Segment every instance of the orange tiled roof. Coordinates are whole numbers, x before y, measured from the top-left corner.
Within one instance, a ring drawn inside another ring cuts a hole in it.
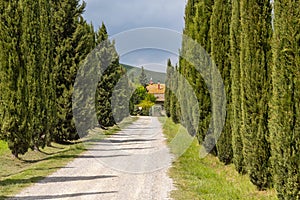
[[[152,85],[148,85],[147,88],[148,92],[151,94],[164,94],[165,92],[165,84],[160,84],[160,89],[158,89],[158,84],[150,84]]]

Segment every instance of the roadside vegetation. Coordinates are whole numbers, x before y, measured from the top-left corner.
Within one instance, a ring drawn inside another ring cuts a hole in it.
[[[299,70],[300,64],[300,20],[300,1],[240,0],[225,1],[221,0],[188,0],[185,9],[185,27],[182,33],[196,43],[184,38],[180,51],[179,64],[168,63],[166,83],[165,106],[166,115],[172,119],[174,123],[179,123],[186,128],[190,135],[196,136],[200,145],[217,157],[218,160],[224,164],[224,170],[233,163],[237,172],[242,175],[246,175],[259,191],[267,191],[274,188],[279,199],[286,200],[300,200],[300,130],[299,126],[300,114],[300,106],[299,102],[300,94]],[[186,82],[193,88],[192,93],[187,90]]]
[[[277,199],[275,190],[260,191],[256,189],[256,186],[252,184],[248,176],[239,174],[235,169],[234,164],[226,165],[221,162],[214,156],[208,155],[204,158],[199,158],[199,152],[200,146],[196,138],[184,154],[177,159],[173,161],[173,164],[169,172],[170,177],[174,180],[176,190],[171,192],[171,197],[177,200],[187,199],[200,200],[230,200],[234,199],[251,200],[275,200]],[[160,118],[160,120],[163,124],[163,130],[169,144],[177,133],[181,125],[173,123],[170,118]]]
[[[36,151],[29,150],[26,154],[21,156],[17,159],[12,155],[8,147],[7,142],[0,140],[0,164],[1,168],[0,175],[0,200],[13,195],[21,191],[21,190],[42,179],[61,168],[67,165],[71,161],[77,157],[86,150],[86,148],[94,142],[115,133],[121,129],[127,126],[137,119],[136,117],[128,117],[121,122],[119,126],[115,126],[111,127],[107,130],[103,130],[99,128],[92,130],[88,136],[77,141],[71,142],[68,144],[62,144],[54,143],[49,147]]]

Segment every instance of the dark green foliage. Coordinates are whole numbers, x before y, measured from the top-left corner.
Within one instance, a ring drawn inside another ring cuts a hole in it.
[[[106,27],[104,23],[102,22],[101,28],[100,26],[99,29],[96,33],[96,44],[98,44],[99,46],[100,43],[105,41],[108,40],[108,35]]]
[[[141,113],[138,107],[143,107],[142,114],[145,115],[149,115],[149,109],[155,104],[156,98],[153,94],[149,94],[146,89],[142,86],[137,86],[130,98],[130,103],[131,105],[130,110],[130,114],[135,115]],[[144,109],[145,108],[147,109]]]
[[[231,106],[231,80],[230,73],[231,67],[229,51],[230,51],[230,28],[229,28],[231,12],[231,2],[227,0],[215,0],[213,7],[213,10],[210,23],[211,23],[211,32],[210,30],[211,38],[211,58],[215,63],[221,74],[226,92],[226,96],[227,106],[226,112],[225,125],[219,138],[218,137],[217,145],[218,157],[220,161],[226,164],[231,163],[233,155],[232,148],[231,118],[232,114],[230,104]],[[213,119],[218,118],[218,114],[213,114]],[[214,124],[214,126],[221,126],[223,125]],[[216,121],[213,122],[216,123]]]
[[[180,105],[179,98],[181,97],[180,101],[181,100],[183,103],[183,98],[179,95],[181,95],[179,89],[179,76],[177,64],[174,69],[174,67],[169,58],[167,65],[167,76],[166,81],[165,100],[165,106],[166,115],[171,118],[174,123],[179,123],[181,119],[180,117],[181,115],[181,106],[185,106],[184,104]]]
[[[132,101],[134,105],[135,105],[139,103],[144,99],[145,99],[147,95],[147,90],[142,86],[138,86],[140,87],[137,87],[131,97],[131,103]]]
[[[29,118],[27,110],[28,106],[28,97],[27,92],[28,92],[26,76],[27,78],[27,71],[23,55],[22,46],[23,48],[22,35],[22,12],[20,2],[12,1],[14,2],[1,1],[1,14],[0,41],[1,49],[0,54],[1,78],[1,113],[3,113],[3,118],[1,130],[1,133],[5,135],[1,137],[7,140],[10,148],[14,156],[18,157],[18,154],[23,154],[27,152],[31,142],[31,137],[27,125]]]
[[[27,152],[28,148],[36,148],[43,147],[50,142],[50,133],[53,128],[53,123],[56,117],[55,102],[55,91],[52,73],[53,63],[53,54],[52,35],[48,29],[51,24],[51,19],[50,6],[48,1],[36,1],[24,0],[17,3],[13,2],[2,2],[1,7],[1,49],[1,77],[1,86],[2,96],[1,113],[3,113],[3,124],[1,128],[2,138],[6,139],[13,154],[18,158],[18,154],[23,154]]]
[[[294,200],[300,200],[300,112],[300,107],[299,103],[300,95],[300,23],[300,1],[288,1],[276,0],[274,4],[274,10],[275,14],[274,19],[273,56],[272,78],[273,90],[271,102],[271,115],[269,123],[271,147],[272,151],[272,156],[273,176],[275,187],[277,191],[279,199]]]
[[[243,152],[243,143],[241,133],[241,119],[242,121],[241,114],[241,91],[240,87],[241,83],[240,82],[241,78],[240,51],[241,50],[240,43],[240,4],[238,0],[232,0],[232,10],[230,30],[230,41],[231,63],[231,95],[232,101],[230,109],[232,113],[231,117],[232,117],[231,121],[232,137],[233,162],[237,171],[240,173],[245,173],[244,161]]]
[[[101,78],[98,84],[95,99],[96,106],[96,110],[98,122],[101,127],[107,127],[112,126],[116,124],[113,114],[113,109],[117,109],[112,107],[112,95],[114,91],[115,86],[121,77],[124,72],[123,68],[119,63],[119,58],[114,46],[114,43],[106,39],[108,39],[106,28],[103,23],[102,26],[99,30],[97,34],[98,49],[96,53],[100,60],[98,64],[101,66]],[[118,116],[117,121],[120,121],[124,117]],[[101,38],[106,40],[100,42]]]
[[[200,0],[195,6],[195,12],[196,12],[193,18],[194,27],[193,29],[194,39],[209,53],[210,53],[211,47],[211,37],[210,33],[211,25],[211,17],[213,9],[214,0]]]
[[[241,130],[244,145],[243,150],[246,168],[252,182],[260,189],[264,189],[270,187],[271,182],[270,163],[270,144],[268,140],[269,135],[268,124],[268,104],[270,93],[270,66],[271,60],[270,41],[272,33],[271,20],[271,6],[269,0],[241,0],[241,14],[241,64],[241,95],[242,123]]]
[[[165,93],[165,98],[164,107],[167,117],[170,117],[171,116],[170,109],[171,94],[170,85],[171,81],[171,77],[172,73],[171,75],[172,67],[171,60],[169,59],[168,58],[167,67],[166,81],[165,86],[166,84]]]
[[[114,87],[112,101],[112,109],[115,122],[117,123],[121,122],[124,118],[128,117],[130,112],[129,104],[130,98],[130,93],[132,90],[132,88],[129,82],[125,69],[121,66],[121,70],[120,73],[121,77],[118,82],[116,86]]]
[[[204,138],[207,133],[211,117],[211,102],[208,90],[203,78],[200,73],[196,71],[195,66],[192,66],[185,58],[189,57],[189,54],[194,54],[195,52],[190,51],[190,47],[183,42],[182,46],[181,53],[179,72],[186,78],[190,85],[194,88],[199,104],[199,121],[198,125],[197,138],[201,144]],[[195,40],[210,54],[211,39],[210,41],[210,21],[212,12],[213,0],[202,0],[200,1],[192,1],[187,3],[185,16],[185,25],[184,34],[189,37]],[[195,116],[191,111],[185,109],[185,106],[182,106],[183,112],[187,113],[186,116],[182,116],[183,122],[187,127],[189,127],[193,124],[190,123]],[[193,102],[187,99],[182,99],[182,104],[186,105]],[[184,88],[179,84],[179,90],[184,93]],[[188,128],[190,131],[188,132],[195,132],[195,130],[191,130],[191,128]],[[190,105],[188,107],[192,108],[196,105]],[[187,94],[182,94],[181,96],[187,96]]]
[[[143,66],[142,65],[141,72],[141,73],[139,77],[139,82],[142,86],[146,88],[146,87],[148,84],[148,80]]]
[[[85,22],[81,16],[85,5],[79,5],[79,1],[75,0],[56,1],[38,0],[40,1],[23,0],[18,2],[2,1],[0,5],[0,19],[1,17],[0,30],[1,35],[0,44],[2,49],[0,53],[0,77],[1,99],[0,108],[1,126],[0,137],[8,141],[10,147],[14,155],[23,154],[30,148],[39,148],[50,144],[52,140],[61,141],[78,138],[74,124],[72,112],[72,92],[77,70],[80,63],[95,45],[95,35],[92,27]]]
[[[87,27],[81,17],[84,10],[85,4],[80,5],[78,0],[65,0],[54,2],[53,8],[59,10],[54,13],[53,19],[54,27],[54,40],[56,48],[54,53],[55,57],[55,66],[56,74],[55,72],[56,88],[56,97],[57,117],[58,115],[57,124],[53,136],[56,142],[61,142],[67,140],[72,140],[80,138],[76,132],[76,130],[72,110],[72,95],[73,87],[80,62],[90,52],[95,44],[87,43],[86,36],[83,34]]]
[[[177,97],[178,93],[178,83],[179,85],[178,77],[179,75],[177,65],[174,69],[174,67],[172,67],[171,74],[171,86],[172,90],[170,96],[170,114],[172,119],[174,123],[179,123],[180,121],[180,112],[179,97]]]

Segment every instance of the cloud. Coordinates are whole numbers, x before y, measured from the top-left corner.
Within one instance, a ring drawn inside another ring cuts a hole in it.
[[[105,0],[86,0],[87,5],[86,10],[84,17],[89,21],[93,23],[96,29],[103,21],[106,25],[110,35],[116,34],[120,32],[134,28],[147,27],[161,27],[176,30],[181,32],[183,28],[184,24],[184,12],[185,2],[181,0],[113,0],[109,1]]]
[[[103,20],[108,30],[108,34],[112,37],[116,34],[132,29],[146,27],[159,27],[174,30],[178,32],[182,32],[184,25],[184,11],[186,2],[182,0],[111,0],[111,1],[105,0],[84,0],[87,4],[84,16],[88,22],[92,22],[96,30],[101,24]],[[171,53],[150,49],[146,50],[141,50],[137,52],[133,52],[127,55],[121,55],[120,62],[136,66],[141,66],[141,65],[150,70],[164,72],[166,67],[167,59],[171,58],[173,64],[178,63],[178,56]],[[181,41],[175,41],[178,48],[175,49],[180,49]]]
[[[161,72],[166,72],[167,60],[169,58],[170,58],[173,65],[174,65],[179,62],[178,61],[178,55],[176,55],[172,53],[160,50],[154,49],[144,49],[140,50],[134,51],[124,55],[120,58],[122,62],[122,63],[134,66],[139,67],[143,66],[144,68],[152,71]]]

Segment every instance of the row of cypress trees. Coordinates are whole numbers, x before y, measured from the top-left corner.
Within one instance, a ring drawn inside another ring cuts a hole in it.
[[[21,0],[19,1],[0,1],[0,89],[1,93],[0,100],[0,139],[6,140],[14,156],[26,153],[29,148],[36,149],[50,145],[52,141],[63,142],[79,138],[73,117],[72,104],[72,98],[77,71],[89,53],[100,43],[109,39],[104,24],[96,32],[92,24],[88,24],[82,17],[86,3],[81,4],[79,0]],[[109,103],[112,96],[113,85],[126,72],[119,64],[119,59],[112,42],[108,41],[107,49],[102,51],[107,51],[107,55],[113,57],[114,62],[109,65],[103,75],[96,93],[95,103],[98,110],[97,118],[99,123],[104,127],[113,125],[120,121],[123,116],[116,120],[112,118],[112,109]],[[104,84],[106,86],[104,91],[99,92]]]
[[[222,77],[226,96],[226,109],[225,124],[216,146],[211,153],[217,155],[219,160],[227,164],[233,163],[239,173],[247,173],[252,183],[261,190],[272,187],[276,188],[279,199],[300,199],[300,135],[299,122],[300,116],[299,105],[300,84],[299,80],[300,58],[300,2],[275,0],[273,3],[268,0],[189,0],[186,5],[185,16],[185,28],[183,33],[194,40],[204,48],[216,65]],[[183,76],[193,88],[199,103],[199,122],[196,136],[201,144],[208,130],[209,122],[216,114],[212,108],[209,91],[204,79],[192,64],[185,59],[194,53],[188,43],[183,40],[177,72]],[[176,116],[193,136],[192,128],[184,119],[191,114],[184,109],[188,103],[181,99],[177,108],[181,110],[176,112]],[[166,114],[174,118],[171,112],[172,92],[169,88],[166,92]],[[171,76],[177,70],[168,63],[167,82],[179,82]],[[187,98],[179,85],[180,96]],[[167,83],[169,87],[174,83]],[[200,59],[202,55],[196,55]]]

